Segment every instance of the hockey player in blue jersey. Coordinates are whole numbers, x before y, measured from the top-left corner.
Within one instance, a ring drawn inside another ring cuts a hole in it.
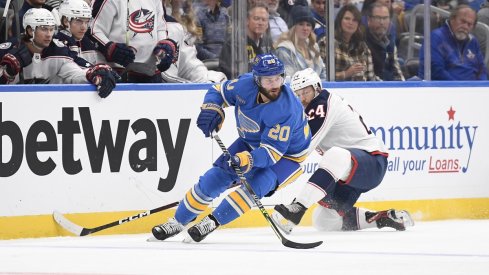
[[[404,210],[397,211],[393,209],[376,212],[354,206],[360,195],[373,189],[380,184],[386,172],[388,151],[380,138],[375,136],[365,124],[362,117],[341,97],[322,88],[321,79],[312,69],[305,69],[294,74],[291,81],[291,87],[300,99],[304,106],[313,138],[311,144],[310,150],[316,150],[322,157],[319,163],[319,167],[313,174],[298,195],[290,205],[277,205],[272,216],[278,226],[288,234],[300,222],[307,209],[317,202],[319,203],[313,215],[313,225],[320,230],[325,231],[348,230],[357,230],[372,227],[389,227],[399,230],[405,230],[406,226],[414,224],[408,212]]]
[[[206,93],[196,125],[202,130],[206,137],[210,137],[214,131],[219,131],[224,120],[224,107],[233,106],[239,138],[229,147],[230,157],[222,155],[215,161],[213,167],[200,177],[199,182],[188,191],[176,210],[175,217],[160,225],[155,226],[152,231],[156,239],[163,240],[182,232],[187,224],[194,220],[196,216],[205,210],[210,203],[235,182],[239,182],[237,175],[230,166],[229,161],[240,166],[255,193],[260,198],[274,191],[278,186],[291,182],[302,173],[300,163],[305,158],[310,141],[310,132],[301,104],[288,86],[284,85],[285,72],[283,63],[273,54],[263,54],[254,58],[252,65],[252,73],[243,74],[237,79],[231,80],[215,85]],[[241,186],[229,193],[216,209],[201,221],[188,229],[188,233],[193,240],[199,242],[221,225],[227,224],[240,216],[253,207],[253,200],[245,187]]]

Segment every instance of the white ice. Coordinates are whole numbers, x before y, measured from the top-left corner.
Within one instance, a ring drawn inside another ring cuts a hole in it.
[[[362,274],[433,274],[437,275],[462,274],[489,274],[489,220],[449,220],[451,221],[419,222],[404,232],[398,232],[387,229],[372,229],[354,232],[319,232],[309,227],[298,227],[288,238],[297,242],[310,242],[323,240],[324,244],[317,248],[309,250],[290,249],[283,246],[269,227],[246,229],[224,229],[215,231],[200,243],[188,244],[181,242],[184,236],[180,235],[163,242],[147,242],[148,234],[105,236],[67,237],[0,241],[0,274],[202,274],[216,275],[221,274],[292,274],[296,275],[321,274]]]

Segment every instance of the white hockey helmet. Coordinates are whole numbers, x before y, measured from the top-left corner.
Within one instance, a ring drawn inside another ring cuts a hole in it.
[[[42,8],[31,8],[24,14],[23,19],[23,26],[25,30],[29,26],[34,30],[39,26],[56,26],[55,18],[49,10]]]
[[[318,92],[322,89],[322,85],[321,80],[317,73],[311,68],[308,68],[297,72],[292,76],[291,81],[291,85],[290,83],[291,88],[294,92],[301,89],[305,88],[309,86],[313,86],[314,90]]]
[[[68,20],[69,21],[74,18],[91,18],[91,13],[92,11],[90,6],[83,0],[64,0],[59,6],[58,12],[60,16],[60,17],[65,16]]]

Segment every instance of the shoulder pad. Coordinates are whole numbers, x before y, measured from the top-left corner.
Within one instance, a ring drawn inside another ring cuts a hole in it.
[[[61,47],[66,47],[66,45],[62,42],[57,39],[53,38],[53,41],[56,46]]]

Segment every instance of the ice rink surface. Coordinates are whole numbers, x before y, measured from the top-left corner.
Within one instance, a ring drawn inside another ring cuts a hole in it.
[[[269,227],[246,229],[224,229],[215,231],[200,243],[188,244],[182,242],[184,235],[182,234],[164,242],[147,242],[148,234],[105,236],[69,237],[12,240],[0,241],[0,274],[173,274],[177,275],[190,274],[249,274],[292,274],[297,275],[320,274],[377,274],[432,274],[437,275],[460,274],[489,274],[489,220],[452,220],[432,222],[418,222],[403,233],[385,229],[372,229],[354,232],[317,232],[314,228],[300,227],[288,238],[297,242],[309,242],[324,240],[324,245],[310,250],[298,250],[283,247]]]

